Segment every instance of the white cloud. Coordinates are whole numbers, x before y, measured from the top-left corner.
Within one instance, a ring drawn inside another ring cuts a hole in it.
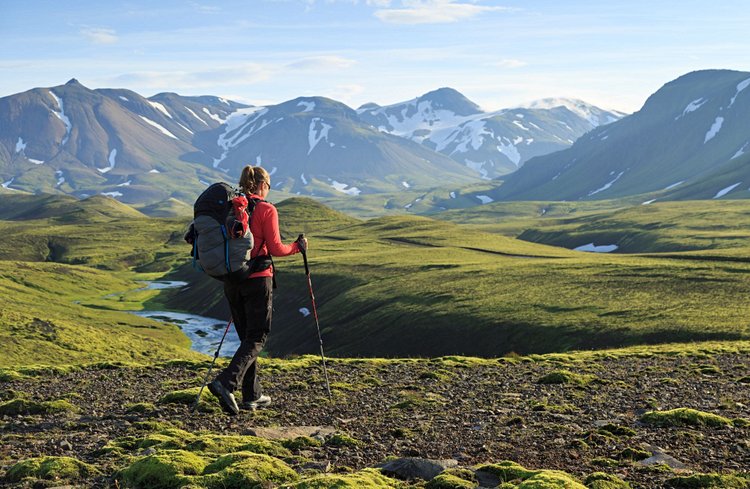
[[[472,3],[460,3],[456,0],[402,0],[402,8],[392,8],[376,10],[375,16],[384,22],[399,24],[427,24],[456,22],[474,17],[482,13],[494,11],[510,11],[509,7],[493,6],[483,6]]]
[[[185,90],[258,83],[269,79],[273,73],[273,69],[257,64],[252,63],[237,66],[221,67],[200,71],[144,71],[124,73],[109,80],[118,86],[137,86],[145,88],[161,90],[171,90],[178,89]]]
[[[513,69],[514,68],[518,68],[522,67],[527,66],[527,62],[515,59],[503,59],[498,61],[488,63],[487,65],[492,67]]]
[[[79,32],[91,42],[95,44],[112,44],[118,42],[118,37],[113,29],[99,28],[85,28]]]
[[[319,70],[342,69],[348,68],[354,65],[356,61],[342,57],[333,55],[322,55],[320,56],[310,56],[299,59],[287,64],[285,68],[296,70]]]

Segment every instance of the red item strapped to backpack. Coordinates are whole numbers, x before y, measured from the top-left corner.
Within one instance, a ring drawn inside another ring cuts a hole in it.
[[[234,218],[233,226],[230,230],[231,237],[242,237],[246,235],[249,229],[249,222],[247,210],[248,204],[248,199],[244,196],[233,197],[232,201]]]

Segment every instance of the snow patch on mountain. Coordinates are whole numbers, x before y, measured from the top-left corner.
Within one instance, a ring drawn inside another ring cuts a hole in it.
[[[715,137],[721,129],[724,119],[723,117],[717,117],[709,130],[705,136],[704,144]]]
[[[331,186],[338,191],[346,194],[352,196],[357,196],[362,192],[356,187],[351,187],[347,184],[339,182],[335,180],[331,180]]]
[[[479,173],[480,173],[481,178],[485,179],[489,179],[488,175],[488,171],[484,169],[485,162],[477,162],[467,159],[464,160],[467,167]]]
[[[120,187],[130,186],[132,182],[132,180],[128,180],[128,181],[121,183],[115,186]]]
[[[117,97],[121,98],[120,99],[126,102],[130,102],[131,101],[127,98],[121,95]]]
[[[675,121],[683,117],[689,113],[693,112],[697,110],[708,101],[708,99],[701,98],[694,100],[687,105],[683,111],[682,114],[675,117]]]
[[[591,196],[606,190],[610,188],[624,173],[624,171],[621,171],[615,178],[598,189],[597,189],[593,191],[589,192],[588,196]]]
[[[10,186],[13,182],[14,181],[14,177],[9,180],[5,182],[2,183],[1,186],[6,189],[16,191],[16,189],[14,189],[10,188]]]
[[[116,165],[116,161],[117,149],[112,149],[108,157],[109,167],[101,168],[97,168],[98,171],[103,174],[108,172],[112,170],[115,166]]]
[[[40,160],[29,158],[27,158],[29,162],[34,163],[32,164],[40,165],[46,163],[42,160]]]
[[[19,135],[18,141],[16,142],[15,151],[17,153],[24,151],[27,145]]]
[[[148,172],[148,173],[153,174],[157,174],[161,173],[160,171],[156,169],[153,169]]]
[[[209,124],[200,117],[192,110],[189,107],[185,106],[185,109],[198,120],[204,124],[204,125],[208,125]]]
[[[519,121],[512,121],[514,122],[512,123],[521,129],[526,131],[530,131],[530,129],[526,127]]]
[[[663,190],[670,190],[684,183],[684,180],[683,180],[670,185],[664,188]]]
[[[736,92],[734,96],[732,98],[728,107],[729,108],[733,105],[739,93],[746,89],[750,84],[750,78],[739,83],[736,88]]]
[[[234,111],[226,120],[224,130],[217,140],[217,144],[223,151],[221,156],[213,160],[213,167],[217,168],[220,163],[228,156],[230,150],[265,127],[269,123],[265,119],[261,120],[258,126],[259,119],[267,113],[268,109],[264,107],[250,107]]]
[[[211,113],[209,109],[204,107],[203,106],[202,111],[206,114],[212,119],[220,123],[220,124],[224,124],[226,120],[222,118],[218,115]]]
[[[504,155],[517,167],[519,167],[521,156],[518,150],[515,145],[511,144],[504,144],[501,140],[497,146],[498,151]]]
[[[308,185],[308,182],[304,175],[304,173],[303,172],[300,176],[300,178],[303,183],[303,185]]]
[[[54,172],[58,179],[56,184],[55,187],[58,187],[62,185],[65,181],[65,179],[62,171],[58,170],[58,171]]]
[[[65,114],[64,109],[63,100],[50,90],[48,92],[56,102],[59,108],[59,112],[55,111],[51,111],[66,125],[66,135],[62,141],[60,145],[65,145],[69,138],[72,128],[72,124],[69,118]]]
[[[113,198],[121,197],[124,195],[120,192],[116,191],[111,191],[113,192],[102,192],[101,195],[107,196]]]
[[[404,187],[408,189],[409,188],[412,186],[407,183],[409,182],[403,181],[401,182]]]
[[[312,119],[309,128],[308,135],[309,149],[307,154],[310,155],[313,150],[322,139],[325,139],[328,143],[328,135],[329,131],[332,127],[331,125],[324,123],[322,119],[317,117]]]
[[[150,125],[158,130],[165,135],[171,138],[178,140],[178,138],[164,127],[154,121],[143,116],[139,115],[140,118]]]
[[[456,193],[453,191],[449,193],[449,195],[451,199],[455,199],[456,197]]]
[[[494,202],[494,198],[493,200],[491,197],[484,195],[476,195],[475,197],[480,200],[482,205],[488,204],[489,203]]]
[[[602,114],[597,113],[598,109],[594,108],[583,101],[578,99],[560,98],[544,98],[520,106],[519,108],[540,109],[552,109],[558,107],[564,107],[575,114],[587,120],[593,127],[597,127],[601,125],[608,124],[619,119],[609,114],[603,121]],[[609,112],[616,113],[615,111],[607,111]]]
[[[304,107],[304,110],[301,112],[309,112],[313,111],[316,105],[315,102],[309,101],[301,101],[299,102],[298,102],[297,106]]]
[[[750,146],[750,142],[746,142],[734,155],[731,159],[733,159],[737,158],[745,154],[745,151],[749,144]]]
[[[192,130],[180,123],[175,121],[177,124],[187,132],[192,135],[194,132]]]
[[[713,199],[717,199],[722,197],[724,196],[733,190],[740,185],[741,185],[742,182],[738,182],[723,189],[717,192]]]
[[[614,251],[618,249],[618,245],[602,245],[596,246],[593,242],[591,243],[574,248],[575,251],[594,252],[602,253],[606,253]]]
[[[154,108],[165,115],[166,116],[171,119],[173,119],[173,117],[167,110],[164,105],[160,104],[160,103],[148,100],[146,101]]]

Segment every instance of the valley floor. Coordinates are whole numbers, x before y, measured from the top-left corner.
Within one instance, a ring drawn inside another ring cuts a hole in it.
[[[529,468],[562,470],[581,480],[596,471],[617,475],[634,487],[660,487],[680,473],[746,472],[750,469],[750,356],[746,351],[707,353],[697,348],[687,353],[581,357],[547,356],[492,360],[455,357],[427,360],[330,360],[329,368],[334,403],[328,402],[320,368],[315,357],[265,361],[260,371],[264,387],[273,400],[272,408],[231,417],[220,412],[209,394],[197,413],[190,414],[187,405],[198,390],[166,398],[167,393],[200,386],[208,362],[174,362],[147,367],[104,365],[65,369],[5,372],[0,388],[6,410],[0,425],[0,475],[19,460],[48,455],[73,457],[93,465],[100,472],[78,475],[85,486],[114,486],[113,474],[139,459],[173,447],[205,453],[210,442],[195,444],[203,436],[252,434],[260,427],[314,426],[329,427],[345,436],[328,435],[324,443],[285,444],[293,453],[283,459],[304,476],[303,466],[345,473],[375,466],[391,455],[456,460],[461,467],[510,460]],[[65,399],[71,406],[59,414],[12,414],[7,409],[14,398],[40,402]],[[713,417],[675,417],[662,427],[641,417],[648,411],[689,408],[722,416],[716,423]],[[666,463],[683,470],[638,462],[654,455],[675,457]]]

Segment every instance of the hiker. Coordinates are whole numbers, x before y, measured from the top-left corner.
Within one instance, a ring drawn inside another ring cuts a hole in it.
[[[273,263],[270,256],[286,256],[307,250],[307,241],[303,236],[288,246],[282,243],[279,231],[277,209],[265,200],[271,188],[270,176],[264,168],[247,165],[242,171],[238,187],[248,200],[255,202],[249,225],[254,244],[250,257],[266,264],[254,267],[248,277],[240,281],[224,280],[224,292],[230,307],[236,330],[241,342],[230,363],[207,387],[217,397],[225,410],[233,414],[238,414],[240,408],[252,410],[271,404],[271,397],[263,394],[257,375],[257,359],[271,330],[273,289],[275,285]],[[233,392],[241,387],[242,404],[238,406]]]

